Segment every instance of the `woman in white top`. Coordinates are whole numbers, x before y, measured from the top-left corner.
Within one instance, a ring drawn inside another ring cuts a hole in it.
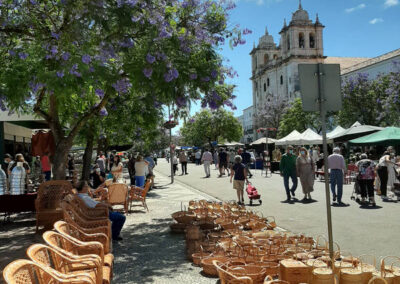
[[[149,163],[146,161],[142,159],[144,158],[140,155],[138,155],[136,159],[135,166],[135,185],[138,187],[142,187],[143,189],[145,182],[145,174]]]
[[[121,161],[120,156],[116,155],[115,157],[114,155],[114,161],[113,165],[111,169],[111,171],[115,180],[119,181],[120,183],[123,177],[123,165]]]

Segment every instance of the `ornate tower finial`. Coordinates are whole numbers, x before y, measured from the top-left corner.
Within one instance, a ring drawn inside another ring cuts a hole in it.
[[[256,46],[255,45],[255,41],[253,41],[253,50]]]
[[[299,10],[303,10],[301,0],[299,0]]]
[[[318,13],[316,15],[316,23],[320,23]]]
[[[284,28],[286,28],[287,27],[286,18],[284,18]]]
[[[268,29],[266,25],[265,30],[265,35],[268,35]]]

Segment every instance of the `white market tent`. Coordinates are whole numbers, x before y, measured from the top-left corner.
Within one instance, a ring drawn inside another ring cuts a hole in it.
[[[382,127],[373,126],[369,125],[362,125],[358,122],[356,122],[349,128],[344,131],[332,136],[328,139],[333,140],[336,142],[341,141],[348,141],[352,139],[357,138],[364,135],[371,134],[371,133],[379,131],[383,129]]]
[[[293,141],[292,145],[307,145],[322,144],[322,136],[321,136],[309,128],[302,133],[301,132],[300,139],[296,141]]]
[[[265,140],[267,140],[266,137],[263,137],[251,143],[250,145],[257,145],[266,144],[267,141]],[[272,138],[268,138],[268,144],[274,144],[277,140]]]
[[[243,146],[245,145],[239,142],[226,142],[228,143],[224,143],[223,146],[233,147],[234,146]]]
[[[331,137],[333,137],[345,131],[347,129],[345,129],[339,125],[340,126],[338,126],[333,130],[331,132],[327,133],[327,139],[331,139]]]
[[[301,135],[297,130],[293,130],[291,133],[284,137],[280,139],[275,142],[275,145],[290,145],[290,143],[289,141],[297,140],[300,136]]]

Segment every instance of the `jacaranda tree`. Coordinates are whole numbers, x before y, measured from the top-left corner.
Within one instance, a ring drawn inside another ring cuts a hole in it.
[[[204,105],[226,104],[233,105],[229,96],[219,100],[214,99],[215,89],[224,84],[225,76],[234,76],[233,70],[223,66],[221,58],[216,50],[227,39],[233,46],[245,43],[241,36],[250,30],[228,29],[228,10],[233,6],[211,0],[92,0],[0,0],[0,107],[12,111],[33,111],[46,120],[53,133],[57,145],[53,161],[53,172],[55,180],[64,178],[66,157],[75,137],[91,118],[98,114],[104,116],[112,114],[116,102],[135,95],[159,108],[164,104],[175,103],[183,105],[188,101],[201,99]]]

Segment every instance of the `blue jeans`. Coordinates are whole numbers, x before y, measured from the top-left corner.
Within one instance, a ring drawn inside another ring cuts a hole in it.
[[[143,189],[145,182],[145,176],[135,176],[135,185],[138,187],[142,187]]]
[[[122,214],[118,212],[109,212],[109,218],[112,223],[111,227],[112,235],[112,239],[117,239],[115,238],[119,237],[121,231],[126,219],[126,217]]]
[[[287,173],[283,175],[285,190],[286,190],[287,198],[290,199],[290,191],[294,193],[297,187],[298,182],[297,175],[296,171],[292,171],[291,173]],[[291,190],[289,187],[289,178],[291,178],[293,184]]]
[[[51,171],[46,171],[45,173],[44,171],[45,177],[45,181],[50,181],[51,179]]]
[[[333,195],[333,196],[337,196],[337,201],[340,202],[341,202],[343,191],[343,171],[339,169],[332,169],[330,173],[330,177],[331,191]],[[337,186],[337,194],[336,191],[336,184]]]

